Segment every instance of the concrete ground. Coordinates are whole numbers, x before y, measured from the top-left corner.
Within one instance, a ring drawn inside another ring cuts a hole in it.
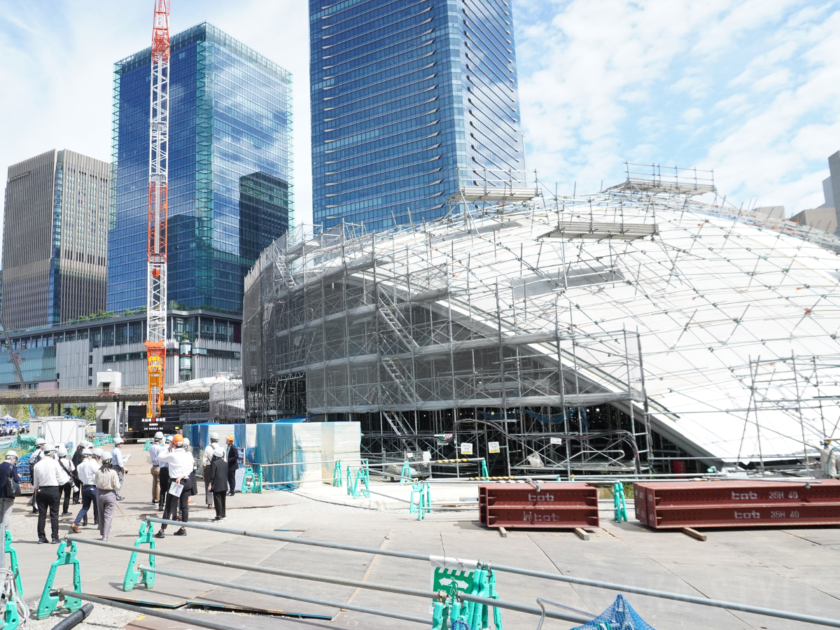
[[[514,530],[506,538],[477,524],[477,510],[431,514],[420,522],[405,507],[410,489],[394,483],[373,483],[371,499],[351,499],[342,488],[308,483],[295,492],[272,491],[229,498],[225,527],[431,555],[445,555],[769,607],[840,619],[840,528],[732,530],[713,530],[705,543],[675,532],[653,532],[632,519],[617,525],[604,504],[599,528],[585,542],[570,532]],[[225,588],[159,575],[154,589],[121,590],[129,553],[79,544],[84,592],[129,601],[153,602],[186,617],[200,617],[235,628],[314,630],[353,627],[375,630],[430,627],[421,624]],[[193,530],[185,537],[168,536],[156,548],[202,557],[428,590],[431,584],[429,563]],[[157,557],[157,568],[333,601],[430,618],[428,600],[262,574]],[[661,630],[670,628],[731,630],[754,629],[790,630],[811,627],[806,624],[629,594],[627,600],[650,625]],[[502,599],[532,606],[539,597],[598,614],[615,600],[617,592],[497,572],[497,589]],[[140,444],[126,448],[133,456],[109,542],[133,545],[144,515],[158,515],[151,503],[149,464]],[[37,544],[36,521],[19,498],[10,526],[20,558],[25,597],[35,607],[58,547]],[[193,627],[97,605],[93,616],[78,628],[149,630]],[[476,498],[475,485],[437,485],[431,490],[434,503]],[[503,611],[506,629],[537,628],[537,617]],[[202,506],[203,492],[198,494],[190,513],[190,521],[209,523],[215,512]],[[72,586],[69,569],[60,568],[54,586]],[[52,628],[63,615],[55,615],[51,619],[29,624],[33,630]],[[547,620],[543,629],[572,628],[574,623]],[[91,526],[81,535],[95,540],[99,534]],[[61,521],[61,535],[68,533],[71,517]],[[195,609],[205,603],[216,610]],[[244,612],[226,613],[220,606]]]

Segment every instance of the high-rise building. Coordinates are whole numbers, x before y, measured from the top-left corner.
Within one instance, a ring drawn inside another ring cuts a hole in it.
[[[828,159],[830,172],[830,191],[831,195],[830,199],[835,208],[835,217],[840,231],[840,151],[833,153]],[[824,182],[824,187],[827,204],[829,201],[829,191]]]
[[[310,0],[311,89],[314,223],[328,227],[343,221],[365,224],[368,229],[385,229],[397,223],[420,222],[448,213],[447,201],[463,187],[518,187],[524,185],[525,159],[521,131],[511,6],[504,0],[383,0],[333,2]]]
[[[111,167],[109,163],[66,150],[52,150],[10,166],[5,191],[3,249],[3,306],[2,321],[9,328],[23,328],[59,323],[101,311],[106,306],[107,227]]]
[[[186,308],[206,307],[241,312],[244,277],[263,248],[285,232],[292,221],[292,129],[290,73],[206,22],[171,37],[170,84],[168,235],[168,296],[171,304]],[[114,85],[114,137],[115,187],[109,235],[108,310],[117,311],[145,306],[146,296],[149,142],[150,48],[116,63]]]

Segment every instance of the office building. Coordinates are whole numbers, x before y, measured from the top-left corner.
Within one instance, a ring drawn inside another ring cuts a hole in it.
[[[17,381],[14,367],[5,340],[0,343],[0,389],[18,388],[29,389],[70,389],[96,386],[96,373],[111,370],[122,373],[122,384],[126,386],[145,386],[147,381],[146,348],[146,315],[141,309],[133,312],[79,318],[65,323],[9,331],[13,351],[20,355],[23,384]],[[212,377],[221,372],[238,372],[240,368],[241,332],[241,316],[195,309],[190,311],[170,310],[167,319],[167,338],[175,340],[167,350],[166,386],[194,379]]]
[[[110,164],[67,150],[51,150],[9,167],[5,193],[3,251],[3,322],[10,328],[41,326],[62,322],[103,310],[106,303],[107,237],[110,172]]]
[[[830,188],[824,184],[826,202],[826,206],[830,201],[835,209],[835,220],[840,227],[840,206],[837,202],[840,198],[840,150],[828,157],[830,173]]]
[[[508,196],[525,185],[525,158],[521,130],[511,5],[501,0],[447,0],[418,2],[414,0],[376,0],[338,3],[310,0],[310,52],[313,173],[313,221],[324,229],[344,221],[375,230],[433,219],[449,212],[449,201],[465,187],[508,189]]]
[[[292,219],[292,158],[291,73],[206,22],[171,37],[170,90],[168,240],[168,297],[176,308],[209,308],[241,312],[243,279],[261,250],[286,231]],[[114,131],[115,191],[109,237],[108,310],[117,311],[145,306],[147,243],[150,48],[116,62],[114,84]]]

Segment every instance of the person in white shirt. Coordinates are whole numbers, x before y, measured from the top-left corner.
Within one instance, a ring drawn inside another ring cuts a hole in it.
[[[119,477],[112,467],[112,453],[104,452],[101,458],[101,466],[95,475],[95,479],[97,494],[97,501],[99,513],[99,529],[102,541],[107,541],[110,532],[111,524],[116,507],[116,494],[120,487]]]
[[[34,470],[34,467],[44,455],[44,448],[47,442],[41,437],[37,437],[35,443],[35,450],[30,456],[29,462],[30,470]],[[30,499],[28,503],[32,508],[33,514],[39,514],[39,510],[37,504],[37,491],[35,491]]]
[[[160,473],[160,464],[158,460],[158,455],[162,448],[163,435],[162,432],[156,432],[153,441],[150,446],[149,451],[149,455],[151,466],[151,474],[153,478],[152,483],[152,504],[156,505],[160,503],[161,496]]]
[[[117,473],[121,488],[124,482],[124,474],[128,472],[125,468],[125,461],[121,450],[121,446],[124,442],[123,438],[117,435],[114,439],[114,448],[112,452],[112,468]],[[118,492],[116,492],[116,500],[121,502],[125,498]]]
[[[177,510],[180,504],[181,521],[188,522],[189,509],[188,504],[191,489],[190,478],[194,465],[193,456],[183,448],[184,441],[182,435],[175,435],[172,443],[168,452],[159,454],[159,462],[168,464],[170,484],[170,488],[166,491],[166,504],[163,518],[168,520],[175,519]],[[164,538],[166,525],[162,525],[155,538]],[[173,495],[171,489],[181,485],[180,496]],[[186,529],[182,527],[174,534],[178,536],[186,536]]]
[[[210,440],[209,444],[206,446],[202,454],[202,470],[207,469],[213,460],[214,456],[214,451],[218,446],[219,437],[217,433],[211,432],[209,436]],[[205,502],[208,509],[214,509],[214,494],[207,482],[207,474],[203,472],[203,476],[205,480]]]
[[[60,516],[70,516],[69,506],[73,488],[75,475],[75,467],[64,445],[57,446],[57,454],[59,463],[65,470],[70,477],[70,480],[60,488],[60,496],[63,496],[63,509]]]
[[[92,504],[94,511],[94,525],[98,525],[99,515],[96,497],[96,486],[95,475],[101,466],[92,457],[92,452],[86,448],[82,450],[83,460],[77,468],[77,473],[79,480],[82,485],[82,508],[77,515],[71,528],[76,533],[80,533],[79,524],[81,523],[86,527],[88,523],[88,513]]]
[[[33,486],[37,493],[38,515],[38,523],[37,528],[39,545],[49,542],[56,544],[61,543],[58,536],[59,528],[59,488],[69,482],[70,478],[66,471],[54,458],[55,448],[54,444],[45,444],[43,451],[44,455],[37,463],[32,470]],[[51,542],[47,540],[45,532],[46,519],[48,509],[50,514],[51,530],[52,535]]]

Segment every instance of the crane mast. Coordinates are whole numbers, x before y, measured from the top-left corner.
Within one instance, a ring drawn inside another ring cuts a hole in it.
[[[168,158],[170,43],[169,32],[170,0],[154,0],[155,5],[151,54],[150,137],[149,172],[148,235],[147,292],[147,342],[148,395],[147,418],[159,418],[164,398],[166,347],[167,285],[167,211],[168,189]]]

